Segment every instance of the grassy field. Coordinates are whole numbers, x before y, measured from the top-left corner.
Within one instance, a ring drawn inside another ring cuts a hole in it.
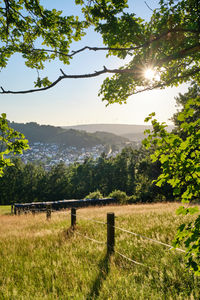
[[[52,213],[51,221],[47,221],[45,214],[16,216],[0,215],[0,299],[18,300],[41,299],[75,299],[79,300],[86,299],[160,299],[200,299],[200,282],[192,276],[189,272],[184,270],[183,253],[170,250],[163,245],[159,245],[116,229],[116,250],[130,258],[145,265],[137,265],[127,260],[116,253],[108,258],[106,254],[106,245],[96,243],[81,236],[81,234],[100,241],[106,242],[106,225],[95,223],[84,218],[89,218],[106,222],[106,212],[114,212],[116,216],[116,225],[126,229],[166,243],[171,244],[177,227],[182,222],[181,217],[176,215],[175,211],[179,204],[155,204],[124,206],[115,206],[81,209],[77,211],[77,227],[75,232],[68,230],[70,223],[70,216],[69,212]]]
[[[3,215],[9,215],[11,212],[11,207],[12,206],[8,205],[3,206],[5,205],[0,205],[0,216]]]

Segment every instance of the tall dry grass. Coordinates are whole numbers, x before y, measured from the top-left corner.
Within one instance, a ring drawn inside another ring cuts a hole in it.
[[[14,216],[0,216],[0,299],[83,299],[200,299],[200,282],[184,269],[184,257],[182,253],[170,250],[165,247],[121,231],[116,228],[116,250],[130,258],[141,263],[146,266],[136,265],[115,253],[109,258],[106,254],[106,245],[93,242],[82,237],[78,233],[106,243],[106,225],[95,223],[85,218],[93,219],[106,222],[106,212],[114,212],[116,217],[115,221],[117,226],[166,243],[171,244],[178,225],[183,221],[182,217],[176,215],[175,211],[179,204],[173,203],[159,204],[96,207],[77,210],[77,227],[74,233],[68,229],[70,225],[70,214],[66,212],[52,213],[51,221],[46,221],[46,214]]]

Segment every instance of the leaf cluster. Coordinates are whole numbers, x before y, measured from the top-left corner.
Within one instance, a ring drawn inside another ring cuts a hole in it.
[[[109,103],[119,102],[120,103],[126,102],[127,98],[131,95],[147,90],[169,86],[176,86],[184,82],[195,80],[199,83],[200,62],[200,46],[199,42],[200,34],[200,14],[197,1],[160,1],[160,5],[159,9],[154,10],[150,21],[145,23],[142,19],[136,18],[134,14],[124,14],[112,20],[111,25],[108,21],[104,24],[98,25],[98,29],[103,37],[104,43],[110,47],[123,47],[121,46],[131,47],[125,51],[109,51],[114,55],[116,55],[121,58],[130,57],[128,64],[124,65],[122,69],[129,71],[117,74],[112,77],[107,77],[104,82],[100,90],[100,95]],[[152,68],[157,74],[153,80],[147,80],[144,76],[145,69]]]
[[[46,61],[51,61],[57,58],[65,64],[69,64],[70,57],[72,56],[68,55],[70,44],[74,41],[80,40],[84,34],[84,30],[87,26],[86,21],[79,21],[78,16],[63,16],[61,11],[57,11],[56,9],[50,10],[43,7],[38,0],[19,0],[15,1],[11,0],[6,0],[0,2],[0,22],[1,26],[0,33],[0,67],[5,68],[11,56],[16,53],[20,53],[24,59],[27,67],[39,70],[40,69],[44,69]],[[48,79],[39,80],[39,77],[36,86],[45,86],[49,84]]]
[[[0,117],[0,178],[3,174],[3,170],[6,166],[10,166],[13,165],[9,156],[12,152],[14,155],[18,154],[22,154],[24,150],[28,149],[29,148],[28,144],[28,140],[26,140],[24,135],[16,131],[10,127],[6,118],[6,114],[4,112]]]

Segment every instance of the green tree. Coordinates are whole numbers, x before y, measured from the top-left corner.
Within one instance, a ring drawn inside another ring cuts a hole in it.
[[[19,158],[15,158],[12,163],[12,165],[7,166],[4,170],[4,174],[0,179],[0,204],[8,204],[24,202],[23,196],[24,192],[23,173],[24,168],[24,164],[22,162]]]
[[[152,119],[153,132],[144,140],[144,144],[148,147],[156,147],[156,151],[151,155],[152,161],[160,161],[162,170],[162,174],[158,178],[156,183],[159,187],[166,183],[170,184],[173,189],[174,195],[181,197],[183,203],[190,203],[200,199],[200,118],[194,118],[196,107],[200,108],[200,94],[194,99],[192,98],[187,100],[183,110],[178,114],[177,118],[181,123],[180,128],[182,132],[182,137],[176,133],[170,132],[172,133],[167,132],[165,123],[160,124],[152,117],[156,114],[152,113],[145,121]],[[199,214],[195,221],[188,224],[182,224],[179,229],[174,243],[177,247],[182,241],[185,245],[187,253],[185,257],[188,268],[193,271],[196,275],[200,275],[200,216]],[[178,209],[178,213],[183,215],[192,214],[199,211],[197,207],[189,206],[182,206]]]
[[[21,199],[22,202],[33,202],[40,201],[42,200],[41,187],[42,189],[41,183],[46,174],[43,166],[35,163],[32,163],[28,162],[28,163],[24,165],[23,171],[20,180],[22,183],[23,187]]]
[[[1,44],[0,51],[1,55],[0,66],[5,68],[11,56],[16,53],[20,53],[25,60],[26,66],[37,70],[44,69],[44,62],[53,60],[57,58],[65,64],[69,64],[69,60],[74,56],[69,54],[69,47],[72,42],[79,40],[84,34],[84,30],[87,26],[87,22],[78,20],[78,17],[74,16],[62,16],[62,11],[57,11],[56,9],[50,10],[46,9],[41,5],[39,0],[19,0],[15,1],[11,0],[3,0],[0,5],[1,29],[0,36]],[[39,75],[34,85],[38,87],[44,86],[45,87],[51,84],[48,77],[42,78]],[[41,40],[41,44],[37,42]]]
[[[40,200],[40,201],[44,200],[44,201],[48,200],[48,196],[45,192],[46,190],[46,186],[44,183],[47,176],[45,171],[42,165],[35,164],[31,163],[24,164],[21,159],[17,157],[17,158],[12,159],[12,165],[6,167],[4,171],[4,175],[0,179],[0,204],[22,203],[27,202],[32,202]]]
[[[61,200],[65,199],[69,197],[68,184],[69,182],[68,169],[65,164],[61,162],[61,163],[58,164],[52,167],[47,176],[47,184],[44,191],[46,195],[45,199],[48,200],[52,201],[57,200]]]
[[[59,58],[64,64],[69,64],[71,58],[85,50],[106,51],[108,55],[114,55],[129,62],[119,69],[109,69],[105,67],[103,69],[90,74],[68,75],[62,70],[60,76],[51,83],[48,77],[42,78],[38,75],[34,89],[22,91],[13,91],[2,89],[1,93],[25,93],[48,89],[54,86],[62,80],[69,78],[86,78],[95,77],[104,73],[113,74],[115,76],[106,78],[99,92],[108,103],[119,102],[125,102],[130,95],[146,90],[168,86],[174,86],[194,79],[199,83],[199,58],[200,12],[198,0],[160,0],[158,8],[153,11],[150,21],[146,22],[135,14],[126,12],[128,0],[75,0],[76,4],[81,5],[84,18],[81,22],[76,16],[62,16],[62,12],[55,9],[51,11],[43,7],[38,0],[20,0],[16,1],[4,0],[1,4],[0,11],[2,28],[0,34],[1,46],[0,50],[1,55],[0,66],[5,68],[12,54],[20,53],[25,60],[26,66],[37,70],[44,69],[44,63]],[[84,47],[75,51],[70,50],[71,43],[81,39],[89,25],[103,37],[104,47]],[[147,69],[153,69],[156,75],[151,80],[145,79],[144,74]]]
[[[174,122],[175,126],[175,132],[177,132],[182,138],[186,138],[186,133],[181,129],[181,125],[183,122],[183,120],[180,120],[179,118],[180,112],[183,112],[187,104],[189,99],[196,99],[200,94],[200,86],[197,82],[193,81],[187,92],[183,94],[180,93],[177,98],[176,96],[175,98],[176,102],[179,109],[179,111],[173,115],[172,120]],[[200,115],[200,107],[194,103],[193,105],[191,104],[194,111],[192,115],[188,116],[184,121],[185,122],[185,121],[189,123],[198,119]]]
[[[10,127],[8,122],[6,118],[6,114],[4,112],[0,117],[0,177],[3,175],[3,171],[5,167],[10,166],[14,163],[11,162],[10,155],[22,154],[24,149],[25,150],[29,148],[28,143],[29,142],[25,139],[24,135],[16,131]]]
[[[73,193],[75,198],[79,199],[83,198],[91,192],[93,192],[95,190],[94,185],[94,160],[91,158],[87,158],[83,161],[85,162],[82,164],[75,165],[75,167],[73,170],[73,174],[71,178],[71,183],[73,187]]]
[[[96,163],[94,173],[94,190],[100,190],[100,191],[103,195],[107,195],[113,190],[114,186],[114,162],[115,160],[111,158],[108,158],[105,153],[102,153],[100,157],[96,160]]]
[[[138,153],[130,147],[127,147],[122,150],[120,154],[117,155],[114,161],[114,175],[113,182],[114,180],[114,185],[112,190],[117,190],[117,189],[125,192],[129,195],[133,194],[135,190],[135,166],[137,159],[135,153]]]

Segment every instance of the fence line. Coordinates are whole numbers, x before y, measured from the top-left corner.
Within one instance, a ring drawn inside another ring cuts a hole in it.
[[[148,237],[142,235],[125,229],[117,226],[115,226],[115,217],[114,213],[107,213],[107,222],[100,221],[78,215],[79,216],[83,219],[91,221],[92,222],[107,225],[107,242],[105,242],[99,241],[88,236],[82,234],[76,230],[73,231],[78,235],[81,236],[86,239],[99,244],[103,245],[107,244],[107,253],[110,254],[113,252],[117,253],[119,255],[125,259],[137,265],[139,265],[150,269],[154,271],[158,272],[158,270],[156,270],[140,262],[136,261],[114,249],[115,243],[115,229],[117,229],[121,231],[150,241],[167,247],[171,249],[174,247],[168,244]],[[76,227],[76,216],[77,218],[76,208],[71,208],[71,226],[74,230]],[[52,209],[50,205],[46,205],[46,217],[48,221],[51,217],[51,215]],[[174,248],[174,251],[175,250],[186,253],[186,251],[182,249],[178,248]],[[70,213],[70,211],[69,211],[65,213],[67,213],[68,216]],[[35,210],[32,210],[32,213],[35,213]]]
[[[140,237],[144,239],[146,239],[150,241],[167,247],[170,248],[169,250],[173,249],[177,251],[179,251],[185,253],[186,253],[186,251],[180,248],[174,248],[173,246],[163,242],[147,237],[142,235],[125,229],[117,226],[113,226],[114,228],[119,230],[130,234],[136,236]],[[107,223],[108,222],[104,222],[81,216],[81,218],[97,223],[103,224],[106,225]]]
[[[117,229],[135,236],[137,236],[150,241],[167,247],[171,249],[185,253],[186,253],[186,251],[180,248],[174,248],[173,246],[163,242],[144,236],[134,232],[132,232],[123,228],[121,228],[117,226],[112,226]],[[18,208],[22,206],[26,206],[25,207],[28,205],[31,206],[32,210],[32,214],[35,214],[36,211],[35,206],[36,203],[30,203],[28,204],[14,204],[14,208],[12,205],[11,208],[11,212],[15,214],[17,214],[17,212],[20,216],[21,209]],[[55,210],[51,206],[53,202],[46,202],[45,205],[47,207],[44,209],[39,209],[46,212],[46,217],[48,221],[51,217],[51,212]],[[97,223],[105,225],[108,223],[101,221],[100,221],[85,217],[81,216],[81,218]],[[71,217],[74,218],[72,217],[76,218],[76,215],[75,215],[71,213]],[[60,202],[64,203],[67,201],[63,200],[65,201],[57,201],[54,203]],[[71,200],[71,202],[79,201],[83,201],[81,200]],[[105,200],[114,200],[112,199],[102,199]],[[40,204],[44,204],[45,203],[38,203]],[[75,221],[74,226],[76,222],[77,221]]]
[[[18,214],[20,215],[22,211],[23,212],[31,211],[34,209],[38,211],[42,211],[46,209],[46,205],[50,205],[52,206],[52,210],[58,210],[76,207],[84,207],[100,205],[104,205],[113,204],[117,202],[116,199],[112,198],[104,198],[100,199],[81,199],[77,200],[73,199],[64,200],[52,201],[42,202],[22,203],[14,203],[14,210],[13,212],[13,208],[11,205],[11,213]]]
[[[144,264],[140,262],[136,261],[129,257],[128,257],[115,249],[114,250],[115,244],[115,229],[122,230],[120,231],[126,232],[135,236],[137,236],[151,241],[168,247],[171,249],[173,248],[171,245],[152,239],[133,232],[127,230],[117,226],[115,226],[115,217],[114,213],[107,213],[107,222],[102,222],[92,219],[83,217],[83,219],[89,220],[92,221],[106,225],[107,225],[107,243],[100,241],[97,240],[82,234],[79,232],[75,230],[73,231],[84,238],[96,243],[101,244],[107,244],[107,255],[109,255],[114,252],[121,256],[123,258],[133,263],[147,268],[158,273],[159,271]],[[75,207],[71,210],[71,226],[74,230],[75,229],[76,221],[76,216],[77,216]],[[179,248],[174,248],[182,252],[187,252]]]

